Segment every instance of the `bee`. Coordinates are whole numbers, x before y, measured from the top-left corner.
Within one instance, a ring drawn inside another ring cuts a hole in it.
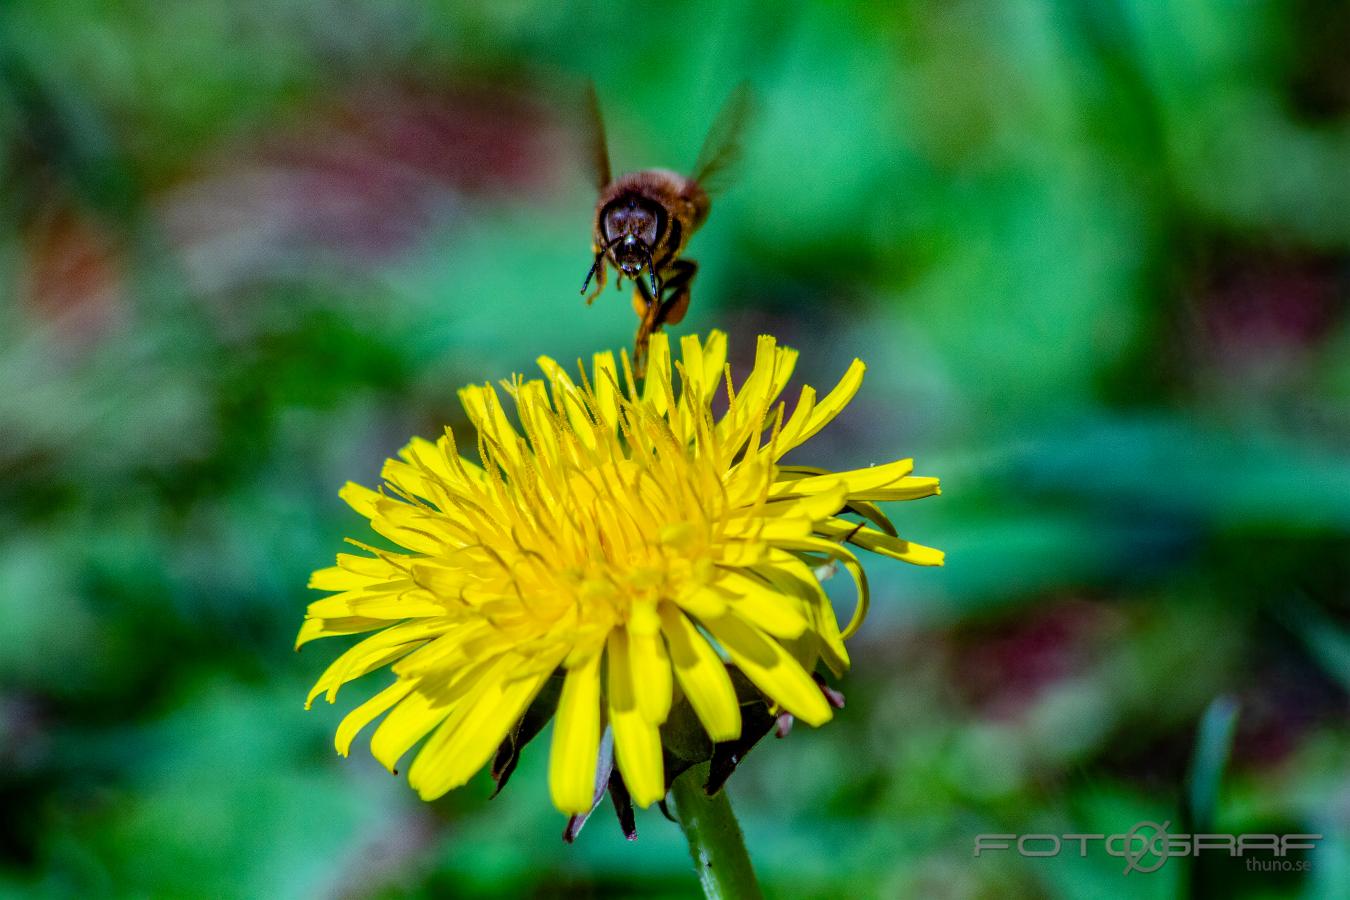
[[[613,178],[599,105],[593,85],[587,85],[586,100],[592,167],[599,195],[595,207],[592,250],[595,257],[580,291],[584,295],[594,279],[594,290],[586,297],[589,306],[606,286],[607,263],[619,273],[616,284],[621,289],[624,277],[634,280],[633,305],[639,320],[634,347],[634,372],[641,377],[651,335],[667,324],[679,324],[688,310],[691,285],[698,268],[694,261],[681,256],[690,238],[706,220],[711,206],[710,196],[722,187],[721,178],[740,157],[740,139],[751,108],[751,92],[744,82],[733,91],[710,128],[690,175],[683,175],[669,169],[647,169]]]

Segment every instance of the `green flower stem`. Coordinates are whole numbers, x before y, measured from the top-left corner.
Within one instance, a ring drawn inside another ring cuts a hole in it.
[[[684,772],[672,784],[672,795],[676,805],[676,813],[687,840],[695,869],[706,897],[721,900],[742,900],[762,897],[743,839],[740,828],[724,788],[711,798],[702,789],[709,776],[709,764],[704,762]]]

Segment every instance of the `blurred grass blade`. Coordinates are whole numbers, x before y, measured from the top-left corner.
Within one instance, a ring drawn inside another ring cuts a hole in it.
[[[1350,634],[1321,611],[1304,600],[1298,600],[1275,612],[1279,621],[1304,644],[1313,660],[1346,691],[1350,693]]]
[[[1189,829],[1192,833],[1209,831],[1215,822],[1220,784],[1230,755],[1239,709],[1238,701],[1231,696],[1225,695],[1216,698],[1210,703],[1201,719],[1197,733],[1196,745],[1187,779],[1185,800]]]

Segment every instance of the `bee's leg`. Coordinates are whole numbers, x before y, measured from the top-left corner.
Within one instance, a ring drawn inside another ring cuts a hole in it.
[[[676,325],[684,318],[689,305],[691,284],[698,267],[693,260],[675,260],[669,268],[670,273],[664,283],[666,298],[660,303],[655,318],[653,331],[667,324]]]
[[[631,300],[634,311],[640,320],[645,318],[649,315],[649,311],[654,304],[651,295],[643,281],[635,280]]]
[[[651,335],[659,328],[658,315],[662,304],[651,295],[645,283],[640,279],[634,279],[633,307],[639,318],[639,325],[635,336],[634,353],[634,375],[638,378],[644,377],[646,357]]]

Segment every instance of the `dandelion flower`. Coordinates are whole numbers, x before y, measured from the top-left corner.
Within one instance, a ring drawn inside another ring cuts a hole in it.
[[[638,388],[626,356],[599,353],[577,382],[551,358],[539,359],[544,378],[464,388],[459,397],[477,432],[479,464],[461,456],[450,429],[434,443],[416,438],[383,467],[381,491],[347,483],[340,495],[400,552],[366,547],[313,574],[310,587],[334,593],[311,604],[296,646],[323,637],[373,632],[325,670],[310,694],[333,700],[341,684],[388,665],[395,681],[347,715],[336,731],[336,748],[345,755],[358,732],[383,715],[371,738],[372,754],[389,769],[424,740],[408,771],[409,784],[429,801],[464,783],[487,763],[555,672],[562,682],[552,728],[549,781],[553,803],[566,814],[582,814],[593,807],[602,734],[611,729],[615,764],[636,804],[646,807],[666,795],[660,728],[677,698],[684,697],[712,741],[736,740],[742,729],[741,711],[726,662],[739,669],[775,708],[816,727],[832,718],[831,704],[811,673],[821,661],[838,676],[850,665],[844,640],[857,630],[867,610],[869,588],[853,547],[918,565],[941,565],[941,552],[900,539],[875,501],[914,499],[938,493],[938,479],[911,476],[911,459],[840,472],[780,463],[783,456],[815,435],[846,406],[860,386],[865,366],[857,360],[824,398],[805,386],[790,414],[779,400],[798,354],[761,336],[750,376],[734,388],[723,333],[682,338],[682,360],[672,364],[667,336],[653,336],[647,377]],[[814,571],[829,561],[849,572],[857,589],[857,607],[843,629]],[[717,418],[711,403],[723,391],[727,411]],[[512,400],[519,427],[512,424],[502,396]]]

